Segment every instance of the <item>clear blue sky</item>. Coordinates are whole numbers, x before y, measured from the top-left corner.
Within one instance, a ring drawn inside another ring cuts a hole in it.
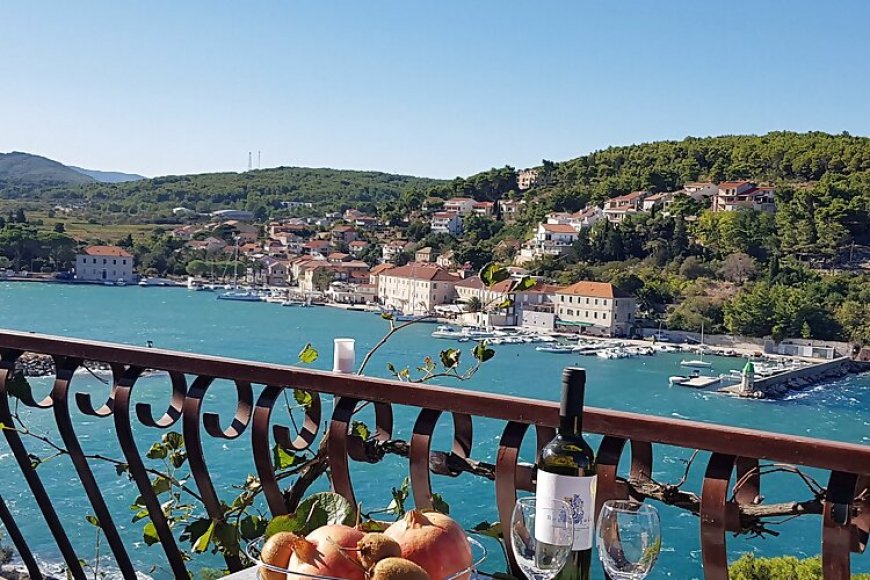
[[[246,169],[248,151],[262,150],[262,166],[291,165],[370,169],[449,178],[507,164],[520,167],[570,158],[608,145],[729,133],[757,133],[782,129],[870,134],[870,2],[800,1],[545,1],[330,2],[148,1],[89,0],[85,2],[7,1],[0,10],[0,152],[24,150],[83,167],[156,175]]]

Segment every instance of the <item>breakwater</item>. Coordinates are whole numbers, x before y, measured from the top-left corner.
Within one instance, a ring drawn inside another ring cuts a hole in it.
[[[756,379],[754,383],[754,393],[759,393],[765,397],[781,397],[790,391],[801,390],[825,381],[831,381],[842,378],[849,374],[862,372],[869,369],[865,364],[857,363],[848,357],[842,357],[830,361],[826,361],[799,368],[791,369],[766,377]],[[740,394],[744,396],[760,396],[757,394]]]

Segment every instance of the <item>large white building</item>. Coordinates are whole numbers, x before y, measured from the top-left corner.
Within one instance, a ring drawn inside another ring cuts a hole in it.
[[[444,233],[452,235],[461,235],[463,228],[462,219],[458,213],[451,211],[446,211],[442,212],[436,212],[432,217],[430,225],[432,233]]]
[[[381,303],[388,308],[395,309],[407,314],[428,314],[434,311],[436,305],[452,303],[456,296],[455,285],[460,278],[433,264],[412,262],[404,266],[383,270],[378,277],[378,296]]]
[[[572,327],[579,327],[581,332],[591,334],[607,336],[626,336],[635,324],[636,302],[634,297],[623,292],[609,283],[583,281],[555,291],[556,322],[557,326]]]
[[[76,256],[75,279],[79,281],[115,283],[121,281],[125,283],[134,283],[136,278],[134,271],[133,256],[122,248],[113,246],[89,246],[80,254]]]
[[[572,225],[560,224],[540,223],[533,238],[524,244],[516,259],[516,263],[521,264],[548,256],[557,257],[566,253],[578,239],[578,231]]]

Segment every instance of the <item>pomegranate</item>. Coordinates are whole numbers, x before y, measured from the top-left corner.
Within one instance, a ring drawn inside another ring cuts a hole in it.
[[[303,539],[299,539],[295,544],[287,569],[299,573],[327,576],[349,580],[365,580],[365,571],[357,559],[357,545],[365,534],[361,531],[344,525],[327,525],[316,529]],[[308,580],[304,577],[298,577],[288,574],[286,580]]]
[[[402,557],[415,563],[424,569],[432,580],[443,580],[470,568],[472,561],[471,547],[461,526],[448,516],[435,512],[424,513],[417,510],[413,510],[406,513],[405,517],[391,525],[384,533],[398,542],[402,549]],[[471,574],[466,572],[459,578],[466,580]]]

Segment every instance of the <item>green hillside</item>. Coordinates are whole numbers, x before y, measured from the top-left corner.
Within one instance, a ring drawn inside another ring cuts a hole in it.
[[[173,208],[182,206],[200,212],[231,208],[250,210],[266,216],[280,212],[284,201],[311,202],[315,207],[310,212],[320,214],[325,210],[338,210],[353,206],[365,211],[375,211],[379,205],[394,202],[404,190],[411,188],[428,188],[444,183],[437,180],[377,172],[310,168],[281,167],[238,173],[219,173],[160,177],[125,183],[94,183],[82,185],[35,188],[25,191],[0,188],[0,197],[29,201],[66,202],[87,206],[90,215],[133,221],[169,219]]]
[[[42,187],[60,184],[81,184],[95,182],[93,178],[72,169],[56,161],[39,156],[20,152],[0,153],[0,191],[6,188],[20,187],[28,191],[33,185]]]

